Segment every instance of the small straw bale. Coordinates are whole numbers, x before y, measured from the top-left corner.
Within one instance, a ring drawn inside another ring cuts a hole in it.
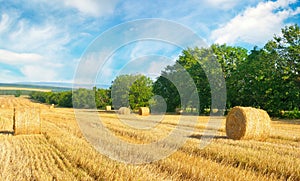
[[[24,134],[40,134],[41,132],[40,110],[41,109],[35,108],[15,108],[14,111],[14,119],[13,117],[14,122],[13,126],[15,135]]]
[[[146,116],[150,115],[150,109],[147,107],[140,107],[139,110],[139,115]]]
[[[111,106],[106,106],[106,111],[111,111]]]
[[[184,111],[180,108],[176,108],[175,111],[177,114],[181,115],[183,112]]]
[[[211,109],[212,113],[216,113],[220,110],[217,109]]]
[[[119,114],[128,115],[132,112],[131,111],[129,108],[125,107],[121,107],[118,111]]]
[[[269,116],[267,112],[263,110],[250,107],[243,107],[237,106],[233,108],[232,108],[228,115],[227,114],[226,123],[226,132],[227,136],[231,139],[237,140],[244,139],[255,139],[264,140],[269,137],[271,127],[270,124],[271,121]]]

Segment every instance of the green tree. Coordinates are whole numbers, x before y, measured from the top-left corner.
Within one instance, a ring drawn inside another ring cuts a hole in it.
[[[273,40],[267,42],[265,46],[261,49],[254,47],[247,59],[242,65],[240,65],[234,76],[237,81],[236,86],[238,101],[235,102],[240,105],[260,107],[268,111],[272,115],[277,115],[282,110],[288,110],[299,109],[300,96],[299,93],[300,88],[298,80],[299,80],[300,37],[299,27],[296,25],[293,26],[282,28],[282,36],[274,36]]]
[[[66,91],[64,92],[60,92],[59,95],[58,106],[65,107],[73,107],[72,98],[72,92],[70,91]]]
[[[282,93],[281,96],[282,108],[286,110],[300,109],[300,84],[299,86],[300,78],[300,30],[299,26],[295,24],[296,25],[288,26],[282,29],[282,36],[275,36],[273,40],[268,43],[266,49],[269,52],[274,54],[278,57],[276,60],[275,65],[276,73],[278,74],[276,77],[277,84],[281,85],[277,91]]]
[[[21,90],[16,90],[15,94],[13,95],[16,97],[20,97],[21,95]]]
[[[104,106],[111,105],[110,90],[108,89],[101,89],[103,88],[95,89],[97,88],[94,89],[95,93],[96,104],[97,108],[102,108],[102,109],[106,107]]]
[[[153,94],[152,91],[152,85],[153,83],[151,79],[143,75],[135,75],[129,74],[131,75],[121,75],[116,78],[113,82],[111,88],[111,93],[112,103],[115,109],[117,109],[124,106],[125,107],[130,107],[134,109],[140,106],[149,106],[149,102],[148,102],[151,98]]]
[[[166,77],[171,76],[173,75],[170,75],[172,70],[175,67],[169,66],[162,72],[162,75],[154,82],[153,87],[153,91],[155,95],[159,95],[163,97],[167,105],[167,112],[174,112],[175,108],[180,107],[180,96],[175,85]]]
[[[76,108],[96,108],[95,97],[95,92],[93,90],[83,89],[85,88],[80,88],[74,91],[73,92],[73,106]]]
[[[227,46],[225,45],[213,45],[209,48],[189,48],[183,51],[174,65],[166,67],[164,71],[162,71],[161,75],[154,84],[154,93],[160,95],[164,97],[167,103],[167,111],[174,111],[174,108],[179,107],[185,108],[192,105],[181,105],[180,96],[177,90],[176,86],[173,85],[171,81],[167,80],[169,78],[178,75],[179,71],[182,71],[182,68],[187,71],[195,84],[196,85],[200,101],[199,110],[200,113],[204,113],[206,108],[211,108],[211,98],[212,94],[211,89],[211,85],[213,88],[214,94],[218,94],[218,91],[222,91],[222,86],[223,80],[217,80],[216,77],[223,77],[227,79],[225,80],[230,80],[228,85],[234,84],[234,82],[231,78],[233,73],[236,69],[239,64],[246,59],[247,53],[246,49]],[[191,82],[188,83],[183,81],[182,86],[187,86],[191,85]],[[209,81],[207,76],[210,76],[210,81]],[[181,95],[184,97],[188,97],[185,95]],[[216,65],[218,63],[222,66]],[[187,92],[182,92],[184,94]]]
[[[240,88],[236,87],[240,80],[240,76],[236,76],[239,68],[247,59],[248,56],[247,49],[241,47],[237,47],[229,46],[225,44],[221,45],[215,44],[211,46],[211,48],[219,64],[221,65],[224,77],[226,82],[227,96],[227,107],[229,108],[236,105],[239,105],[239,97],[238,95]]]
[[[135,108],[149,106],[149,101],[153,95],[152,88],[153,82],[150,78],[143,75],[138,75],[136,80],[133,83],[130,88],[129,93],[129,99],[130,107],[133,109],[137,109]]]
[[[154,84],[154,94],[162,96],[166,100],[167,106],[167,111],[172,112],[177,108],[180,107],[184,109],[190,106],[193,107],[196,105],[187,105],[190,103],[180,100],[183,98],[188,98],[189,92],[183,91],[177,92],[185,86],[193,85],[191,81],[196,85],[200,101],[199,110],[200,113],[203,113],[205,108],[209,108],[211,103],[210,86],[204,70],[202,66],[198,61],[207,61],[212,54],[209,49],[200,49],[196,47],[194,49],[190,48],[183,50],[181,54],[175,64],[171,66],[167,66],[158,78]],[[192,80],[182,80],[181,75],[182,71],[187,71],[187,72]],[[174,85],[171,80],[176,80],[177,85]],[[182,105],[182,101],[186,103],[186,105]]]

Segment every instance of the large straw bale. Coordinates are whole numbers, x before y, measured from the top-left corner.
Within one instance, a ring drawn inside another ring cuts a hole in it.
[[[125,107],[121,107],[118,111],[119,114],[128,115],[132,112],[131,111],[129,108]]]
[[[244,139],[256,139],[263,140],[265,139],[269,136],[270,132],[270,118],[267,112],[263,110],[250,107],[242,107],[239,106],[232,108],[228,115],[226,119],[226,133],[228,137],[235,140]]]
[[[139,115],[146,116],[150,115],[150,109],[147,107],[140,107],[139,110]]]
[[[1,109],[0,110],[0,133],[5,132],[13,132],[13,109],[5,108]]]
[[[13,126],[15,135],[24,134],[40,134],[41,132],[40,110],[39,108],[15,108],[14,111],[14,124]]]

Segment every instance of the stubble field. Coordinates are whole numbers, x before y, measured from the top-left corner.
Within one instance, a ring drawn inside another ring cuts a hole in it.
[[[222,127],[217,130],[218,134],[208,146],[203,149],[199,148],[200,139],[209,117],[198,117],[198,122],[193,133],[189,137],[186,143],[175,153],[164,159],[147,164],[134,165],[122,163],[112,160],[96,151],[86,140],[80,130],[76,121],[73,109],[61,108],[49,109],[49,106],[31,102],[27,98],[0,97],[0,180],[300,180],[300,120],[273,120],[271,136],[265,141],[246,140],[236,141],[227,139],[225,135],[225,118],[223,118]],[[175,127],[179,116],[173,115],[167,115],[155,131],[146,131],[129,128],[120,122],[115,114],[100,113],[102,123],[119,138],[127,142],[140,144],[149,143],[164,137]],[[10,115],[13,107],[35,107],[41,108],[42,134],[14,136],[8,132],[11,128]]]

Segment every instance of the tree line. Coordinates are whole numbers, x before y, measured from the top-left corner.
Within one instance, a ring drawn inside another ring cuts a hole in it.
[[[60,92],[34,92],[30,94],[30,98],[39,102],[50,104],[53,104],[57,106],[64,107],[88,108],[94,108],[96,103],[98,109],[99,108],[104,108],[105,106],[110,104],[110,99],[108,93],[109,91],[105,89],[98,89],[94,88],[93,90],[85,89],[86,88],[81,88],[74,91],[75,92],[70,91]],[[73,99],[73,94],[77,96],[74,96],[75,99]]]
[[[250,106],[265,109],[271,116],[281,116],[295,118],[300,117],[299,111],[300,107],[300,31],[298,25],[292,25],[282,29],[281,35],[276,35],[261,48],[255,47],[249,52],[246,48],[240,47],[214,44],[207,48],[202,48],[194,47],[183,50],[181,54],[173,65],[167,66],[161,73],[161,74],[154,82],[149,78],[143,75],[120,75],[112,82],[112,86],[108,89],[100,89],[94,88],[93,90],[83,89],[79,89],[73,92],[78,100],[72,100],[72,92],[48,93],[38,92],[31,94],[31,98],[39,101],[66,107],[78,107],[87,108],[91,107],[90,102],[95,102],[96,108],[103,108],[107,105],[113,104],[116,109],[123,106],[130,107],[133,109],[143,106],[156,106],[155,101],[160,101],[153,99],[153,95],[158,95],[162,97],[166,103],[167,107],[167,111],[172,112],[177,108],[181,108],[186,109],[192,105],[181,105],[180,95],[174,83],[167,78],[170,77],[175,77],[182,66],[189,74],[196,86],[200,101],[199,110],[200,115],[210,109],[211,103],[211,87],[206,72],[209,68],[212,74],[217,73],[209,65],[209,60],[214,59],[220,64],[222,74],[226,84],[227,95],[226,104],[227,109],[238,105],[243,106]]]
[[[215,44],[208,48],[189,48],[183,51],[174,65],[166,67],[162,74],[154,83],[153,89],[155,94],[162,95],[165,99],[170,110],[180,106],[180,97],[174,85],[166,78],[179,71],[177,67],[182,66],[189,73],[197,87],[200,103],[199,107],[200,113],[204,113],[206,109],[209,109],[211,104],[211,88],[206,74],[205,69],[209,69],[204,62],[208,61],[214,58],[220,64],[226,84],[227,96],[226,107],[230,108],[238,105],[243,106],[249,106],[261,108],[265,110],[270,114],[274,116],[300,117],[299,111],[300,107],[300,31],[298,25],[293,25],[282,29],[282,35],[275,35],[273,39],[267,42],[263,48],[254,47],[249,53],[246,48]]]

